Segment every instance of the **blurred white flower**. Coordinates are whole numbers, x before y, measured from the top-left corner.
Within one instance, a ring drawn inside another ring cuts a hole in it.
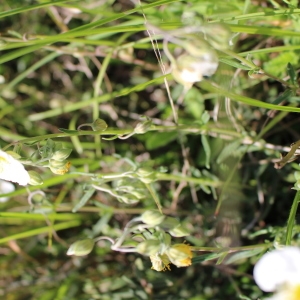
[[[296,247],[285,247],[285,248],[272,251],[265,254],[262,257],[254,267],[254,278],[257,284],[263,291],[268,292],[278,291],[277,293],[268,300],[300,300],[300,249]]]
[[[0,194],[6,194],[14,191],[15,189],[14,185],[11,183],[0,179]],[[9,197],[0,197],[0,202],[4,202],[8,201]]]
[[[213,75],[216,71],[218,67],[218,57],[212,49],[210,52],[204,53],[200,57],[196,57],[188,54],[183,54],[179,56],[174,64],[172,64],[172,74],[175,80],[185,86],[190,86],[194,83],[202,80],[204,76],[209,76]]]
[[[24,186],[28,184],[30,180],[30,177],[28,173],[25,169],[23,165],[11,155],[1,150],[0,151],[0,179],[15,182],[19,184]]]

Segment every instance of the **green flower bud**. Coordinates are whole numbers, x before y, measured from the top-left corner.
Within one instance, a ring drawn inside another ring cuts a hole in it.
[[[63,161],[68,158],[72,151],[72,149],[62,148],[64,149],[62,149],[55,151],[51,159],[58,161]]]
[[[191,36],[187,36],[187,40],[183,42],[183,47],[187,54],[193,56],[193,57],[202,59],[206,54],[211,52],[211,51],[215,52],[214,51],[208,43],[202,38],[198,35],[189,35]]]
[[[147,240],[138,244],[136,248],[136,251],[141,254],[149,256],[155,255],[160,249],[160,242],[157,240]]]
[[[67,161],[63,161],[52,159],[50,159],[49,162],[49,166],[53,168],[61,168],[65,166],[66,162]]]
[[[128,196],[118,196],[117,200],[118,199],[121,202],[128,204],[134,204],[138,203],[140,199],[135,198],[133,195],[128,194]]]
[[[162,223],[165,218],[165,216],[158,211],[156,210],[146,210],[141,216],[141,218],[142,222],[148,225],[152,226],[156,226]]]
[[[96,119],[92,124],[91,126],[94,132],[95,131],[104,131],[106,130],[108,126],[106,122],[104,120],[100,119]]]
[[[179,225],[170,230],[169,231],[170,234],[174,237],[181,237],[188,236],[190,234],[186,228],[180,224]]]
[[[43,181],[40,175],[35,171],[31,170],[32,171],[28,171],[28,173],[30,177],[29,184],[32,185],[39,185],[43,184]]]
[[[133,190],[133,191],[129,193],[139,200],[141,200],[145,198],[145,193]]]
[[[146,118],[145,121],[141,122],[138,123],[134,129],[134,133],[137,134],[143,134],[147,132],[150,128],[152,125],[152,120],[150,118]]]
[[[51,171],[55,174],[62,175],[66,173],[69,169],[71,165],[72,164],[68,161],[59,161],[52,159],[49,162],[49,167]]]
[[[297,181],[300,180],[300,172],[299,171],[297,171],[295,172],[294,173],[295,178]]]
[[[89,254],[93,249],[95,243],[93,239],[88,238],[86,239],[85,239],[77,241],[70,246],[67,252],[67,255],[83,256]]]
[[[164,221],[160,224],[160,228],[161,227],[167,231],[171,230],[180,225],[180,223],[176,218],[172,217],[166,217]]]
[[[55,142],[55,147],[54,145],[55,151],[63,149],[63,143],[59,142]]]

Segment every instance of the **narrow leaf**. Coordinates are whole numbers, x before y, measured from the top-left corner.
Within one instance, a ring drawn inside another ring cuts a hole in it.
[[[72,210],[73,213],[77,212],[80,208],[84,206],[91,197],[94,194],[95,190],[94,188],[89,188],[91,189],[88,189],[80,200],[75,206]]]

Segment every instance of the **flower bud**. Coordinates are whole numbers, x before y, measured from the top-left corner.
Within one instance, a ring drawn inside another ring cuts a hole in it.
[[[144,255],[149,256],[155,255],[160,249],[160,241],[156,240],[147,240],[142,242],[137,245],[136,250],[137,252]]]
[[[148,225],[152,226],[156,226],[162,223],[165,218],[165,216],[158,211],[156,210],[146,210],[141,216],[141,218],[142,222]]]
[[[62,148],[62,149],[55,151],[51,159],[59,161],[63,161],[68,158],[72,151],[72,149]]]
[[[294,173],[295,178],[297,181],[300,180],[300,172],[299,171],[297,171],[295,172]]]
[[[88,238],[86,239],[80,240],[73,243],[69,248],[67,252],[67,255],[83,256],[89,254],[93,249],[95,243],[93,239]]]
[[[100,119],[96,119],[92,124],[91,126],[94,132],[95,131],[104,131],[106,130],[108,126],[106,122],[104,120]]]
[[[171,246],[170,247],[166,252],[166,254],[171,262],[178,267],[183,267],[190,266],[191,264],[191,258],[193,257],[192,253],[191,248],[189,245],[185,244],[181,243],[183,244],[175,244]]]
[[[117,199],[121,202],[128,204],[135,204],[139,202],[141,200],[132,195],[128,194],[128,196],[124,195],[126,196],[118,196]]]
[[[176,218],[172,217],[166,217],[162,223],[160,224],[160,228],[161,227],[167,231],[172,230],[176,227],[181,225],[180,224],[180,223]]]
[[[32,171],[28,171],[28,173],[30,177],[29,184],[32,185],[39,185],[43,184],[43,181],[40,175],[35,171],[31,170]]]
[[[150,118],[146,118],[145,121],[141,122],[138,123],[134,129],[134,133],[137,134],[143,134],[147,132],[150,128],[152,125],[152,120]]]
[[[180,223],[179,225],[170,230],[169,229],[169,234],[173,236],[174,237],[181,237],[188,236],[190,233],[186,230],[188,229],[184,228]]]
[[[66,173],[69,169],[71,165],[72,164],[68,161],[59,161],[52,159],[49,162],[49,167],[51,171],[55,174],[62,175]]]
[[[189,35],[191,36],[187,36],[187,40],[183,42],[183,47],[187,54],[193,56],[193,57],[202,59],[205,55],[206,54],[211,52],[211,51],[215,52],[214,51],[209,44],[198,35]]]

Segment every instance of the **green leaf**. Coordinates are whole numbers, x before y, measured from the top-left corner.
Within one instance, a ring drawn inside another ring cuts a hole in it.
[[[289,90],[286,90],[279,96],[273,101],[272,100],[272,104],[278,104],[285,100],[287,100],[294,94],[293,91],[288,89]]]
[[[192,264],[201,263],[205,261],[208,261],[213,260],[217,258],[218,258],[224,254],[222,253],[210,253],[202,255],[195,257],[193,257],[192,262]]]
[[[196,119],[198,120],[202,118],[201,117],[203,113],[205,107],[204,106],[204,100],[202,95],[199,90],[194,87],[192,87],[187,93],[185,96],[184,102],[186,110]]]
[[[220,265],[224,260],[228,254],[227,250],[226,252],[222,252],[221,256],[219,257],[216,263],[216,265]]]
[[[151,135],[146,141],[146,146],[147,150],[152,150],[165,146],[170,143],[176,139],[178,135],[177,132],[158,132],[156,133]]]
[[[238,69],[246,70],[250,70],[252,69],[248,66],[246,66],[234,60],[226,58],[219,58],[219,61],[228,65],[234,67]]]
[[[237,101],[248,105],[270,109],[281,111],[292,112],[300,112],[300,108],[292,106],[288,106],[276,105],[251,98],[247,97],[231,92],[227,89],[223,89],[223,88],[214,83],[212,83],[206,80],[203,80],[200,84],[201,88],[211,92],[218,93],[224,96],[231,98],[231,100]]]
[[[230,156],[238,149],[241,143],[239,139],[225,146],[219,155],[217,159],[217,163],[219,164],[221,163]]]
[[[205,160],[205,165],[208,170],[210,168],[210,164],[211,152],[210,147],[207,136],[203,135],[201,135],[201,140],[202,144],[205,154],[206,159]]]
[[[261,247],[261,248],[252,249],[250,250],[242,251],[238,253],[233,254],[225,263],[227,264],[231,264],[244,259],[255,256],[259,254],[264,251],[265,251],[265,248]]]
[[[263,69],[267,72],[275,76],[279,77],[284,75],[285,73],[286,66],[288,63],[291,64],[298,64],[298,54],[294,53],[296,52],[283,52],[281,53],[276,57],[264,63],[264,65]]]
[[[296,73],[294,68],[292,64],[289,62],[287,65],[287,72],[290,77],[290,81],[293,85],[297,85],[297,73]]]
[[[76,204],[72,210],[73,213],[77,212],[80,208],[84,206],[91,197],[94,194],[95,190],[94,188],[91,188],[89,189],[85,192],[83,196],[77,204]]]

